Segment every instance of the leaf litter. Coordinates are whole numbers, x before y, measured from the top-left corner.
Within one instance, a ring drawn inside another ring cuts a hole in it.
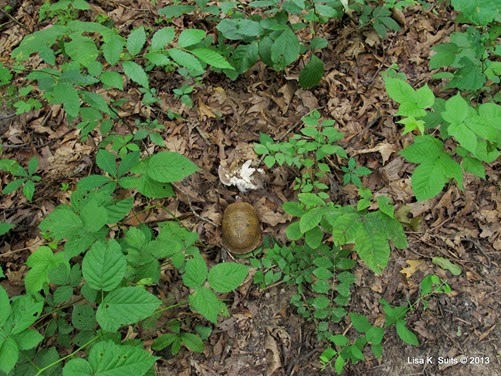
[[[138,90],[131,85],[126,94],[130,101],[121,109],[120,117],[127,121],[151,117],[165,125],[165,150],[180,152],[198,164],[202,171],[177,185],[177,198],[157,201],[160,206],[136,217],[135,221],[151,223],[174,218],[199,234],[208,260],[215,263],[225,256],[220,253],[221,235],[219,229],[210,223],[220,224],[222,209],[242,192],[219,182],[217,166],[242,166],[246,160],[260,162],[241,150],[250,150],[262,131],[276,140],[283,140],[296,131],[300,118],[315,108],[321,108],[325,116],[335,119],[340,130],[346,134],[342,142],[349,154],[358,156],[359,165],[370,167],[374,173],[366,183],[376,193],[388,194],[398,206],[406,207],[404,214],[409,220],[409,248],[394,253],[387,268],[381,276],[376,276],[360,266],[356,269],[357,281],[351,304],[352,311],[366,314],[374,322],[381,322],[383,315],[378,301],[382,296],[395,306],[413,298],[423,277],[431,273],[446,279],[453,289],[452,294],[431,300],[426,311],[419,309],[409,314],[408,323],[423,338],[420,348],[403,347],[396,334],[389,334],[385,342],[382,362],[372,358],[349,368],[348,374],[380,375],[422,372],[445,375],[498,374],[500,365],[469,367],[447,366],[424,369],[422,365],[406,365],[406,357],[445,356],[490,356],[495,363],[499,338],[499,253],[501,246],[499,161],[486,169],[487,180],[465,179],[464,193],[452,185],[438,198],[421,203],[413,202],[409,176],[411,168],[397,153],[411,140],[394,121],[395,105],[387,98],[380,72],[396,62],[414,86],[427,82],[433,88],[428,62],[432,46],[444,41],[455,28],[450,14],[440,5],[431,12],[412,8],[394,17],[403,27],[400,32],[392,32],[383,41],[370,29],[359,29],[353,20],[348,19],[341,25],[323,25],[317,32],[331,42],[321,58],[326,63],[326,73],[319,87],[309,90],[298,89],[296,66],[280,75],[258,64],[235,82],[213,73],[193,94],[195,105],[191,110],[174,98],[171,89],[180,83],[172,74],[157,75],[154,80],[161,102],[151,108],[142,107]],[[232,296],[231,316],[218,324],[203,354],[190,354],[185,349],[175,358],[161,360],[158,375],[307,375],[319,372],[317,359],[322,349],[315,341],[315,326],[302,320],[287,303],[292,291],[288,286],[280,285],[261,291],[248,282]],[[15,118],[0,135],[5,157],[15,159],[24,166],[32,156],[39,157],[44,189],[37,188],[32,205],[21,194],[3,195],[0,201],[2,217],[17,226],[0,244],[0,258],[8,279],[0,282],[11,295],[20,292],[25,259],[41,242],[36,226],[57,204],[68,201],[68,194],[60,189],[62,184],[75,185],[78,179],[94,171],[96,145],[101,141],[96,134],[81,142],[78,132],[69,132],[60,106],[52,106]],[[264,188],[246,193],[246,199],[255,204],[266,233],[283,242],[288,218],[281,209],[281,203],[295,199],[291,184],[296,172],[281,167],[273,171],[265,170]],[[149,1],[98,1],[91,3],[90,17],[103,12],[112,18],[115,27],[125,30],[141,25],[155,27],[155,10]],[[19,24],[13,24],[2,30],[0,36],[0,55],[3,62],[26,32]],[[37,29],[38,2],[22,1],[14,14],[27,29]],[[162,279],[165,284],[159,294],[176,302],[184,295],[183,288],[166,265]],[[174,21],[178,27],[203,27],[196,19],[184,16]],[[347,202],[355,198],[356,192],[345,187],[337,190],[337,200]],[[179,113],[184,118],[173,120],[165,117],[169,110]],[[111,91],[107,95],[116,100],[125,94]],[[32,57],[28,62],[37,68],[41,60]],[[137,202],[135,209],[139,214],[145,202]],[[450,267],[464,271],[458,275],[451,274]],[[9,178],[0,176],[4,186]],[[343,177],[334,175],[340,185]],[[130,131],[123,126],[122,134]],[[159,150],[148,145],[150,151]]]

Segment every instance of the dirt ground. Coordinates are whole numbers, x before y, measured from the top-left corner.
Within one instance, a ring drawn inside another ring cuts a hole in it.
[[[388,194],[399,208],[404,206],[413,218],[420,218],[418,227],[406,230],[410,246],[403,251],[393,250],[388,267],[381,276],[376,276],[360,264],[356,268],[357,282],[352,294],[351,311],[367,315],[373,323],[384,317],[378,300],[383,297],[394,306],[415,300],[422,277],[433,273],[447,280],[453,290],[451,294],[431,297],[426,311],[420,307],[407,316],[408,326],[417,334],[421,344],[417,347],[405,345],[392,329],[385,335],[383,359],[379,360],[367,353],[367,361],[347,367],[345,375],[501,375],[499,340],[501,332],[499,327],[500,297],[498,289],[501,241],[499,160],[486,167],[487,179],[482,181],[466,175],[464,192],[451,184],[436,199],[417,203],[411,194],[409,177],[413,167],[397,153],[412,141],[409,135],[403,136],[395,118],[396,106],[386,95],[380,73],[395,63],[406,74],[411,85],[419,87],[427,83],[438,97],[449,97],[450,91],[440,91],[440,82],[432,79],[428,66],[431,47],[447,40],[448,35],[459,28],[450,10],[439,4],[427,11],[414,6],[395,16],[403,28],[381,40],[371,28],[361,28],[351,18],[318,27],[317,34],[330,40],[321,57],[326,65],[326,74],[319,87],[311,90],[300,89],[296,81],[301,62],[282,73],[276,73],[259,64],[234,83],[222,75],[210,74],[193,94],[194,108],[185,107],[171,94],[180,84],[179,76],[157,72],[151,80],[162,101],[150,108],[140,107],[138,90],[129,84],[128,103],[120,116],[127,122],[150,117],[165,125],[166,149],[179,152],[193,160],[202,170],[177,186],[178,197],[160,202],[188,227],[199,234],[209,262],[214,263],[228,256],[221,249],[220,229],[192,214],[192,210],[219,225],[223,207],[235,199],[238,190],[222,185],[218,177],[218,167],[241,163],[251,154],[252,144],[259,140],[259,131],[283,141],[299,129],[301,117],[318,107],[324,117],[335,119],[340,130],[346,134],[341,143],[360,165],[369,167],[374,173],[363,182],[374,192]],[[194,354],[184,350],[174,358],[165,357],[158,362],[158,375],[288,375],[320,375],[319,355],[324,348],[316,341],[315,326],[298,316],[288,302],[293,292],[291,286],[280,284],[262,291],[249,282],[228,297],[231,315],[216,326],[203,354]],[[74,186],[80,177],[99,171],[94,164],[98,135],[81,142],[76,131],[70,131],[60,108],[47,106],[38,111],[12,118],[1,127],[2,158],[15,158],[24,166],[33,154],[39,158],[42,183],[38,186],[32,204],[19,194],[0,197],[0,216],[18,227],[0,241],[0,259],[8,278],[1,283],[11,295],[21,292],[25,259],[42,241],[36,227],[43,218],[69,194],[59,189],[64,182]],[[285,200],[294,200],[294,172],[285,168],[266,172],[268,180],[264,188],[246,195],[246,200],[254,203],[262,220],[265,233],[284,243],[287,220],[280,207]],[[166,4],[162,1],[154,8],[148,0],[91,1],[92,10],[81,17],[88,19],[100,12],[107,13],[123,33],[142,24],[154,27],[155,11]],[[29,29],[37,30],[38,1],[20,1],[12,15],[18,22],[9,22],[0,29],[0,55],[3,62]],[[354,202],[355,190],[342,186],[342,173],[330,177],[333,198],[340,203]],[[462,275],[454,276],[430,262],[434,256],[441,256],[462,267]],[[176,297],[184,292],[182,285],[167,277],[159,292]],[[167,219],[165,212],[152,210],[140,219],[148,224]],[[182,17],[175,26],[208,27],[194,17]],[[166,116],[169,109],[182,114],[182,119],[171,120]],[[471,364],[452,364],[464,356]],[[350,323],[340,322],[338,331],[343,332]],[[118,125],[118,132],[128,132],[126,125]],[[327,368],[322,374],[336,374]]]

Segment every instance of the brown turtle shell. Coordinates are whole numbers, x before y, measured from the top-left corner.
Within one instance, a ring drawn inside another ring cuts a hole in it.
[[[237,202],[229,205],[224,212],[222,222],[222,232],[223,246],[229,251],[236,254],[245,254],[257,248],[261,241],[261,231],[259,219],[252,205],[245,202]]]

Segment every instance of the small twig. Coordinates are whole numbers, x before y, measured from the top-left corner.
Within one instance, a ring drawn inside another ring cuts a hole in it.
[[[31,34],[33,32],[24,25],[12,16],[7,12],[4,9],[0,8],[0,12],[10,19],[11,21],[15,23],[19,26],[25,30],[29,33]],[[1,26],[3,26],[2,24]]]
[[[218,227],[218,225],[209,219],[201,216],[195,211],[191,203],[191,200],[189,195],[177,184],[171,183],[174,187],[186,196],[187,203],[193,215],[194,215],[199,219],[216,227]]]

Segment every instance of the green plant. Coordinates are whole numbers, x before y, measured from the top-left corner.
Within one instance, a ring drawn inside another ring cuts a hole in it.
[[[501,107],[493,103],[478,104],[475,108],[463,98],[459,93],[445,101],[436,99],[433,93],[426,85],[416,91],[406,82],[400,79],[391,77],[388,73],[385,78],[386,89],[390,97],[400,104],[397,115],[403,117],[399,122],[405,125],[403,134],[417,131],[423,133],[436,127],[440,128],[440,137],[429,135],[414,136],[414,143],[403,150],[401,154],[410,162],[419,164],[412,174],[411,180],[413,191],[418,200],[425,200],[436,196],[450,179],[454,179],[463,190],[463,170],[482,178],[486,176],[483,164],[492,162],[500,156],[501,139],[500,135],[501,113]],[[458,145],[451,151],[446,151],[443,140],[453,137]],[[460,163],[455,159],[460,159]]]
[[[8,373],[13,369],[24,374],[41,374],[47,371],[72,375],[87,372],[127,370],[136,374],[146,374],[157,358],[145,351],[140,340],[122,342],[120,329],[125,326],[147,325],[149,318],[159,318],[160,311],[175,308],[171,306],[162,307],[163,302],[151,293],[147,287],[159,283],[161,264],[168,261],[179,273],[182,281],[191,291],[186,300],[177,305],[186,305],[212,323],[216,322],[219,315],[228,315],[228,310],[217,294],[230,292],[241,284],[247,275],[249,269],[243,265],[229,262],[209,268],[195,245],[199,237],[173,221],[159,224],[156,232],[146,226],[127,227],[121,222],[133,208],[133,197],[117,199],[114,192],[125,181],[150,197],[162,197],[173,193],[166,190],[170,183],[180,180],[194,172],[196,168],[189,160],[175,153],[163,152],[140,160],[138,152],[130,152],[119,160],[112,152],[102,149],[97,153],[97,164],[107,175],[92,175],[80,180],[71,196],[69,205],[60,205],[43,220],[39,226],[50,246],[41,246],[25,261],[29,269],[25,278],[26,294],[9,300],[4,290],[0,289],[1,304],[13,309],[2,310],[0,322],[4,328],[0,333],[0,354],[11,354],[8,361],[2,363],[1,371]],[[194,351],[203,351],[202,338],[206,338],[207,330],[200,327],[198,334],[182,331],[179,325],[169,325],[170,332],[159,336],[154,342],[156,348],[161,349],[169,345],[175,354],[182,345]],[[60,357],[55,347],[49,346],[32,360],[37,344],[54,341],[68,349],[77,348],[66,356]],[[83,351],[87,358],[76,358],[76,354]],[[106,357],[100,354],[106,347]],[[115,233],[114,238],[110,238],[111,231]]]
[[[335,204],[326,192],[328,186],[318,180],[323,179],[330,170],[331,156],[348,157],[344,149],[334,143],[342,139],[342,134],[333,127],[334,121],[321,120],[318,110],[303,118],[304,126],[300,134],[293,134],[287,142],[275,143],[268,136],[260,135],[261,143],[254,146],[257,154],[266,155],[264,162],[269,166],[286,165],[298,168],[303,176],[297,179],[298,202],[286,202],[283,206],[284,211],[297,219],[287,227],[286,234],[291,243],[283,247],[276,245],[265,253],[262,259],[251,258],[251,265],[258,269],[253,280],[263,287],[280,282],[292,283],[297,289],[290,302],[302,316],[315,323],[318,340],[329,345],[321,359],[325,366],[335,358],[335,368],[340,373],[348,361],[357,362],[364,359],[362,352],[366,345],[370,344],[374,354],[380,358],[382,351],[381,343],[384,333],[383,328],[372,327],[364,316],[348,312],[348,306],[351,299],[351,288],[355,281],[355,277],[351,270],[357,264],[351,254],[356,253],[362,262],[375,273],[382,273],[390,257],[390,243],[399,248],[407,248],[407,240],[401,224],[395,217],[393,205],[387,196],[374,197],[371,191],[363,186],[359,176],[366,175],[371,171],[364,168],[357,168],[354,159],[350,159],[347,168],[341,167],[346,172],[345,184],[352,182],[358,186],[361,198],[355,206]],[[356,330],[364,334],[351,343],[344,335],[335,334],[335,324],[341,322],[348,314]],[[338,350],[331,349],[332,344],[339,346]],[[369,211],[370,207],[378,209]],[[327,237],[333,241],[326,242]]]
[[[380,300],[385,317],[385,323],[383,328],[371,325],[366,316],[353,313],[350,314],[350,322],[358,335],[354,341],[350,341],[345,335],[333,335],[328,338],[332,345],[321,353],[320,359],[324,368],[331,365],[339,375],[348,361],[355,363],[366,359],[362,352],[365,346],[369,345],[372,352],[375,356],[381,358],[383,351],[381,343],[387,329],[391,327],[395,326],[397,334],[403,342],[414,346],[418,346],[419,342],[415,334],[407,328],[405,316],[408,312],[415,309],[421,304],[425,311],[428,305],[428,298],[434,294],[451,293],[451,288],[446,282],[442,281],[435,275],[429,275],[421,281],[419,295],[415,302],[396,307],[392,307],[384,298]]]
[[[22,186],[23,195],[31,202],[32,201],[35,189],[35,183],[40,181],[41,177],[34,174],[38,167],[38,160],[34,155],[28,163],[27,169],[24,169],[17,161],[9,159],[4,159],[0,160],[0,171],[8,172],[17,178],[8,183],[2,190],[2,194],[9,194],[17,190]]]
[[[332,120],[322,120],[319,112],[315,110],[301,119],[305,126],[301,130],[301,134],[294,134],[288,141],[276,143],[268,136],[264,134],[260,134],[260,144],[255,144],[254,149],[257,154],[265,156],[264,163],[269,169],[276,165],[280,166],[287,165],[291,167],[299,169],[295,189],[302,192],[325,191],[328,187],[322,180],[331,172],[331,168],[329,164],[331,157],[337,157],[346,158],[347,155],[344,149],[335,143],[343,138],[343,134],[333,127],[335,122]]]

